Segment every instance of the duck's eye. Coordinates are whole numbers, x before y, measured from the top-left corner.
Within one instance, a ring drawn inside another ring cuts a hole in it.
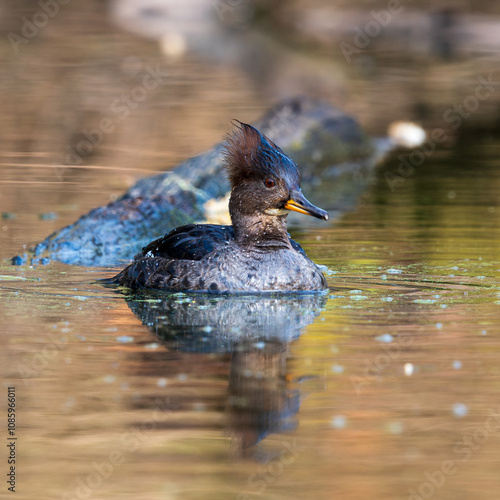
[[[265,186],[268,188],[273,188],[275,185],[275,180],[271,178],[267,178],[265,181]]]

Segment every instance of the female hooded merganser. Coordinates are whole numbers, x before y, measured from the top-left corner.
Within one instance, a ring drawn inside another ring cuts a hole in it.
[[[327,282],[321,271],[307,256],[299,244],[292,240],[287,233],[287,216],[290,210],[328,221],[328,214],[307,201],[300,189],[300,175],[295,163],[284,154],[281,149],[250,125],[240,123],[238,130],[229,138],[226,148],[226,165],[231,187],[229,206],[232,226],[204,224],[192,224],[176,228],[165,236],[150,243],[135,257],[133,262],[111,281],[132,288],[150,288],[174,291],[239,292],[268,292],[319,291],[327,289]]]

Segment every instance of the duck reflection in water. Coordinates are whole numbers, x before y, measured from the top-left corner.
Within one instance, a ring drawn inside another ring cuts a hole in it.
[[[127,302],[130,308],[152,332],[156,334],[166,349],[147,354],[148,360],[139,364],[150,375],[152,365],[162,370],[172,362],[172,352],[187,356],[181,369],[185,374],[191,366],[193,371],[211,374],[220,372],[221,359],[224,364],[224,373],[229,375],[227,398],[216,405],[227,410],[227,430],[231,437],[235,454],[242,456],[252,455],[254,446],[269,433],[285,431],[294,427],[292,418],[299,411],[299,395],[297,390],[291,390],[287,382],[287,357],[289,344],[300,336],[301,329],[312,322],[321,312],[327,300],[325,296],[316,294],[293,294],[277,296],[174,294],[167,296],[163,293],[148,291],[128,298]],[[151,355],[156,357],[157,363],[152,363]]]

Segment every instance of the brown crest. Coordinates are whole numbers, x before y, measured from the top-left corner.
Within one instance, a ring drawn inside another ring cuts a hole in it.
[[[226,166],[230,182],[233,187],[246,179],[254,177],[260,177],[272,174],[279,176],[289,174],[299,176],[296,165],[285,155],[279,147],[262,134],[256,129],[250,125],[237,121],[238,127],[233,134],[227,137],[227,142],[225,156]]]

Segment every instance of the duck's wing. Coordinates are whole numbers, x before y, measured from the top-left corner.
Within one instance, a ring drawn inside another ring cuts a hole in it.
[[[135,261],[139,258],[154,258],[158,257],[167,259],[186,260],[200,260],[209,253],[226,244],[234,238],[234,232],[232,226],[228,226],[208,224],[191,224],[176,228],[163,237],[152,242],[143,248],[142,252],[135,256]]]

